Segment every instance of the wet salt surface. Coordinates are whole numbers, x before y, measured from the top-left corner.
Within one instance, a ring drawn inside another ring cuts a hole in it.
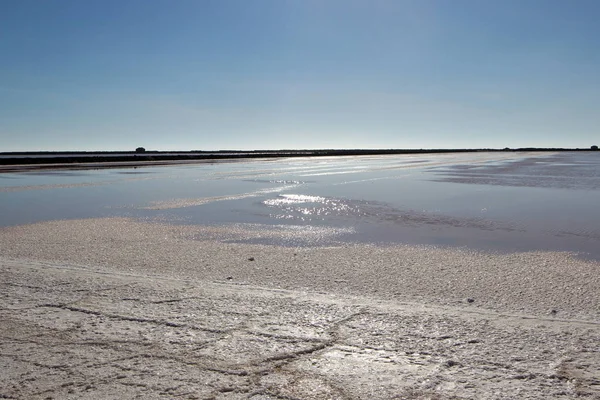
[[[0,226],[6,226],[60,219],[120,216],[166,221],[178,224],[229,225],[249,224],[284,234],[234,240],[299,246],[311,246],[345,242],[430,244],[506,252],[536,250],[580,251],[584,257],[600,259],[600,153],[511,153],[507,152],[416,156],[412,155],[290,159],[127,169],[14,173],[0,175]]]

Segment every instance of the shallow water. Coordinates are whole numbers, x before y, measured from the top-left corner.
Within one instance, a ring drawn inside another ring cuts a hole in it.
[[[566,153],[517,153],[507,152],[434,155],[411,155],[301,158],[239,162],[81,171],[29,172],[0,174],[0,226],[8,226],[49,220],[111,216],[125,216],[187,224],[233,225],[250,224],[267,229],[289,228],[278,244],[294,245],[327,245],[337,241],[360,242],[427,244],[470,247],[476,249],[504,251],[552,250],[581,252],[583,256],[600,259],[600,152]],[[318,229],[330,229],[330,235],[323,235],[317,244],[303,233]]]

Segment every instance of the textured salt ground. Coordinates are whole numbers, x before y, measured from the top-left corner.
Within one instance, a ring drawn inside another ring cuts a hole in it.
[[[47,222],[30,225],[0,229],[0,255],[6,257],[56,261],[113,268],[117,271],[141,271],[145,274],[213,281],[231,280],[236,283],[248,283],[268,287],[334,293],[363,295],[396,300],[416,300],[443,305],[465,304],[472,308],[482,308],[499,311],[600,321],[600,263],[582,260],[569,253],[540,252],[505,254],[490,254],[467,250],[412,246],[381,247],[364,245],[343,245],[321,248],[281,248],[276,246],[223,243],[230,240],[275,239],[284,235],[314,235],[314,242],[328,234],[322,230],[260,230],[254,225],[238,225],[234,228],[205,227],[142,222],[123,218],[106,218]],[[468,298],[475,300],[472,304],[465,303]]]
[[[132,398],[375,399],[404,398],[409,399],[600,398],[600,370],[599,265],[560,253],[532,253],[497,255],[458,250],[403,246],[388,247],[348,246],[297,249],[221,242],[225,240],[281,234],[271,231],[180,226],[123,219],[92,219],[43,223],[0,230],[0,397],[25,399],[68,398]]]
[[[600,330],[597,323],[503,315],[491,312],[381,300],[365,297],[270,289],[253,286],[149,276],[74,265],[6,259],[0,259],[2,279],[0,322],[0,397],[23,399],[177,398],[194,399],[391,399],[495,399],[600,398]]]

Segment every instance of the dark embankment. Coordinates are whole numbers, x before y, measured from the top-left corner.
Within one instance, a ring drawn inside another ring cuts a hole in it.
[[[153,151],[139,152],[10,152],[0,153],[0,166],[5,166],[4,171],[20,169],[71,168],[92,168],[121,167],[129,165],[161,165],[173,162],[181,163],[190,162],[262,158],[301,157],[381,155],[408,154],[428,154],[507,151],[546,151],[550,152],[563,151],[590,151],[590,149],[542,148],[528,148],[510,149],[503,149],[333,149],[311,150],[263,150],[247,151],[225,150],[210,152],[206,151],[168,152]]]

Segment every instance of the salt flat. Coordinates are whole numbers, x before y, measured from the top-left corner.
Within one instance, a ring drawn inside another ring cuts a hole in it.
[[[46,171],[0,174],[0,397],[22,399],[194,398],[199,399],[495,399],[600,398],[600,255],[598,158],[591,154],[492,153],[463,155],[355,157],[281,160],[90,171]]]
[[[108,218],[49,222],[0,230],[2,287],[1,395],[8,398],[300,398],[305,399],[416,398],[571,398],[600,396],[600,335],[598,262],[581,260],[564,252],[497,254],[421,246],[388,246],[349,245],[298,248],[232,243],[223,239],[264,234],[206,227],[140,222],[134,219]]]

